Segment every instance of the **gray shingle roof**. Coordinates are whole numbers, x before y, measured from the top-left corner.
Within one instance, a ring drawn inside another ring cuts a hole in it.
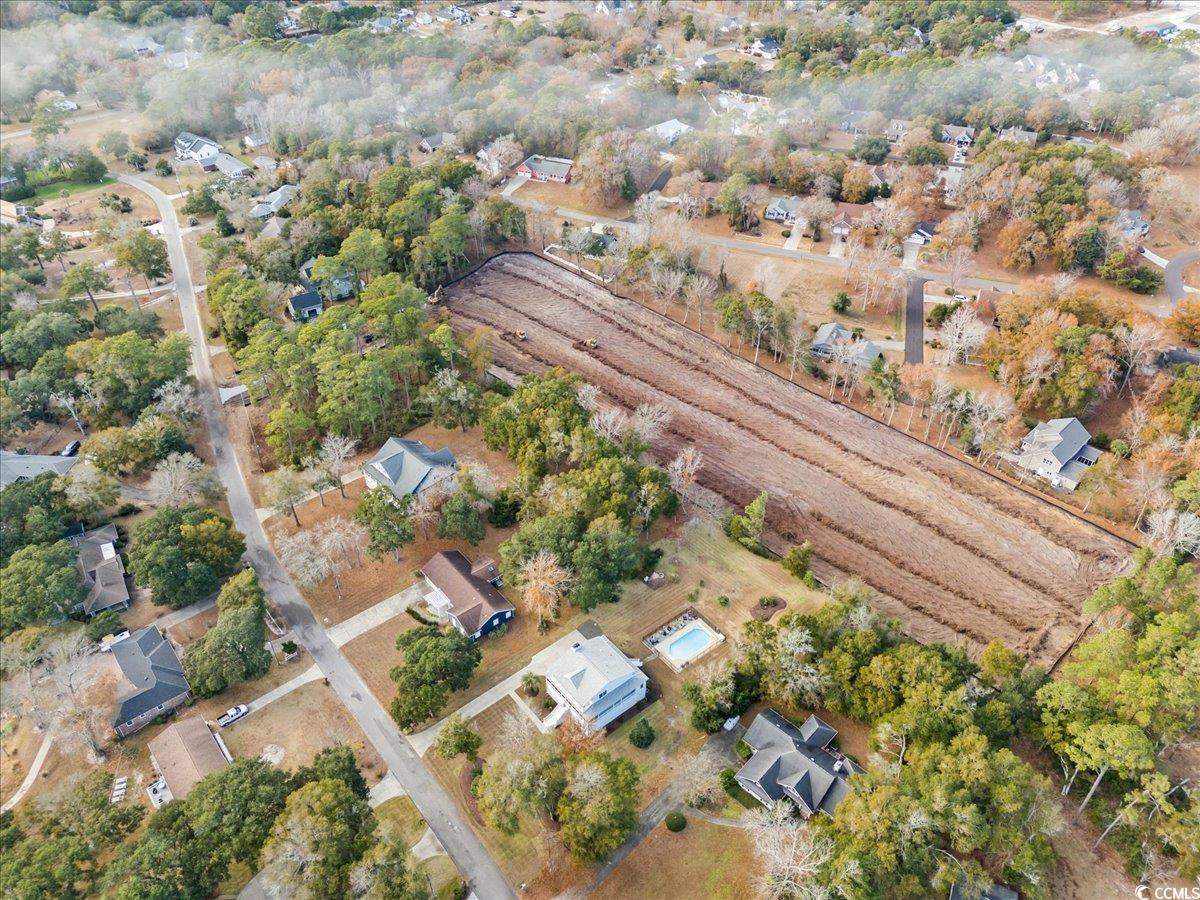
[[[6,487],[10,484],[18,481],[31,480],[42,474],[49,472],[60,475],[67,474],[80,458],[54,455],[19,454],[8,451],[0,450],[0,488]]]
[[[128,605],[130,597],[121,558],[116,549],[118,535],[115,525],[109,524],[100,528],[69,538],[79,552],[78,563],[83,575],[83,581],[89,590],[83,602],[83,610],[90,615],[117,606]]]
[[[362,469],[373,481],[388,486],[398,497],[419,492],[426,487],[452,474],[456,469],[456,459],[448,448],[435,452],[421,441],[394,437],[389,439],[371,459],[363,465]]]
[[[851,761],[828,749],[837,731],[813,715],[798,729],[775,711],[767,709],[757,716],[743,738],[755,752],[737,774],[738,780],[762,802],[769,804],[786,797],[800,805],[805,813],[832,812],[850,790],[848,777],[863,771]]]
[[[118,696],[118,711],[113,724],[122,724],[148,712],[188,692],[190,688],[178,656],[156,625],[151,625],[112,645],[112,651],[131,689]]]

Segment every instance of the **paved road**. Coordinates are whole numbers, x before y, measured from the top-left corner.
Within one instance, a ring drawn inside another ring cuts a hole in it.
[[[1183,253],[1169,261],[1165,268],[1165,285],[1172,302],[1179,302],[1187,296],[1187,292],[1182,277],[1183,272],[1189,265],[1200,260],[1200,249]]]
[[[918,275],[912,275],[909,279],[905,313],[904,342],[905,363],[919,364],[924,362],[924,287],[929,279]]]
[[[432,777],[406,739],[399,733],[387,712],[325,632],[275,556],[258,519],[238,461],[229,438],[218,397],[192,281],[173,205],[165,193],[137,176],[121,175],[118,180],[151,196],[161,216],[185,328],[191,342],[194,370],[210,439],[216,455],[215,468],[226,490],[232,518],[247,542],[246,558],[257,573],[266,591],[287,617],[298,640],[303,644],[377,751],[411,798],[467,882],[483,900],[498,900],[515,897],[505,878],[440,784]]]
[[[69,119],[65,123],[69,129],[75,125],[116,115],[128,110],[114,109],[112,110],[104,110],[73,117]],[[31,135],[32,127],[19,130],[0,132],[0,142]]]
[[[795,249],[738,238],[692,232],[693,239],[702,244],[771,257],[809,261],[842,269],[848,267],[845,258],[833,257],[828,254]],[[601,224],[616,230],[629,228],[637,224],[630,220],[619,220],[568,207],[558,206],[553,209],[557,216]],[[977,289],[990,288],[1010,292],[1018,290],[1020,286],[1014,282],[980,277],[965,277],[959,280],[961,285]],[[913,274],[929,280],[943,278],[945,274],[923,269],[913,269]],[[521,197],[518,192],[509,198],[519,206],[531,207],[535,202]]]

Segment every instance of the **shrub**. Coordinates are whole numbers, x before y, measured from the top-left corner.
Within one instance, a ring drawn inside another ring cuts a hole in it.
[[[834,295],[831,304],[832,310],[838,313],[845,313],[850,307],[851,303],[851,299],[846,292],[842,291]]]
[[[1116,439],[1111,442],[1111,452],[1123,458],[1127,459],[1132,455],[1132,450],[1129,444],[1125,441],[1121,439]]]
[[[122,624],[119,614],[113,610],[105,610],[94,617],[87,623],[86,632],[89,638],[94,641],[99,641],[109,634],[115,634],[121,630]]]
[[[121,504],[116,511],[115,516],[119,518],[132,515],[139,511],[140,507],[135,503],[127,501]]]
[[[820,585],[815,576],[810,570],[803,576],[802,580],[806,586],[813,590],[819,590]]]
[[[488,637],[492,639],[497,639],[506,635],[508,630],[507,624],[500,624],[488,633]]]
[[[749,745],[743,740],[739,740],[735,748],[738,757],[744,761],[748,760],[753,755],[753,751]]]
[[[298,646],[294,641],[288,640],[281,643],[281,648],[284,653],[289,656],[297,652]]]
[[[777,605],[777,598],[773,597],[764,596],[759,598],[759,607],[765,609],[771,609]]]
[[[522,676],[521,682],[522,688],[528,697],[533,697],[537,696],[541,689],[541,680],[539,676],[531,672]]]
[[[668,813],[665,819],[666,826],[672,833],[677,833],[683,830],[686,826],[686,819],[684,815],[676,810]]]
[[[792,234],[792,229],[782,229],[782,236],[786,238],[790,238]]]
[[[720,773],[719,779],[722,787],[727,793],[731,793],[734,789],[738,788],[735,776],[735,770],[731,768],[725,768]]]
[[[730,598],[725,595],[720,595],[717,599],[717,604],[723,607],[728,607],[730,603]]]
[[[1092,437],[1091,444],[1101,450],[1107,451],[1111,449],[1112,439],[1108,434],[1101,432]]]
[[[632,745],[640,749],[646,749],[652,744],[656,736],[653,728],[645,718],[641,718],[635,723],[629,734],[629,740]]]

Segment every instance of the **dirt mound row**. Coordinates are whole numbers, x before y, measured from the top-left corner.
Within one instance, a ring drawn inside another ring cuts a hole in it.
[[[495,347],[496,364],[519,374],[560,366],[580,373],[614,402],[629,409],[643,402],[660,402],[672,412],[672,423],[653,451],[664,462],[689,443],[706,455],[699,483],[736,504],[742,505],[762,490],[769,492],[768,527],[782,544],[810,539],[819,558],[818,575],[854,574],[878,591],[880,608],[905,620],[914,636],[924,639],[966,639],[978,645],[997,637],[1039,662],[1049,662],[1079,631],[1079,601],[1123,564],[1129,548],[1118,539],[903,434],[764,371],[700,335],[533,256],[500,257],[442,293],[457,329],[486,324],[504,336]],[[594,350],[580,343],[589,337],[599,341]],[[525,331],[525,342],[510,334]]]

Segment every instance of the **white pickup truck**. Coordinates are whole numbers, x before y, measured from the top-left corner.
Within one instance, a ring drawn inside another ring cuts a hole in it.
[[[225,727],[245,716],[249,711],[248,706],[244,704],[240,704],[229,709],[217,718],[217,724],[221,727]]]

